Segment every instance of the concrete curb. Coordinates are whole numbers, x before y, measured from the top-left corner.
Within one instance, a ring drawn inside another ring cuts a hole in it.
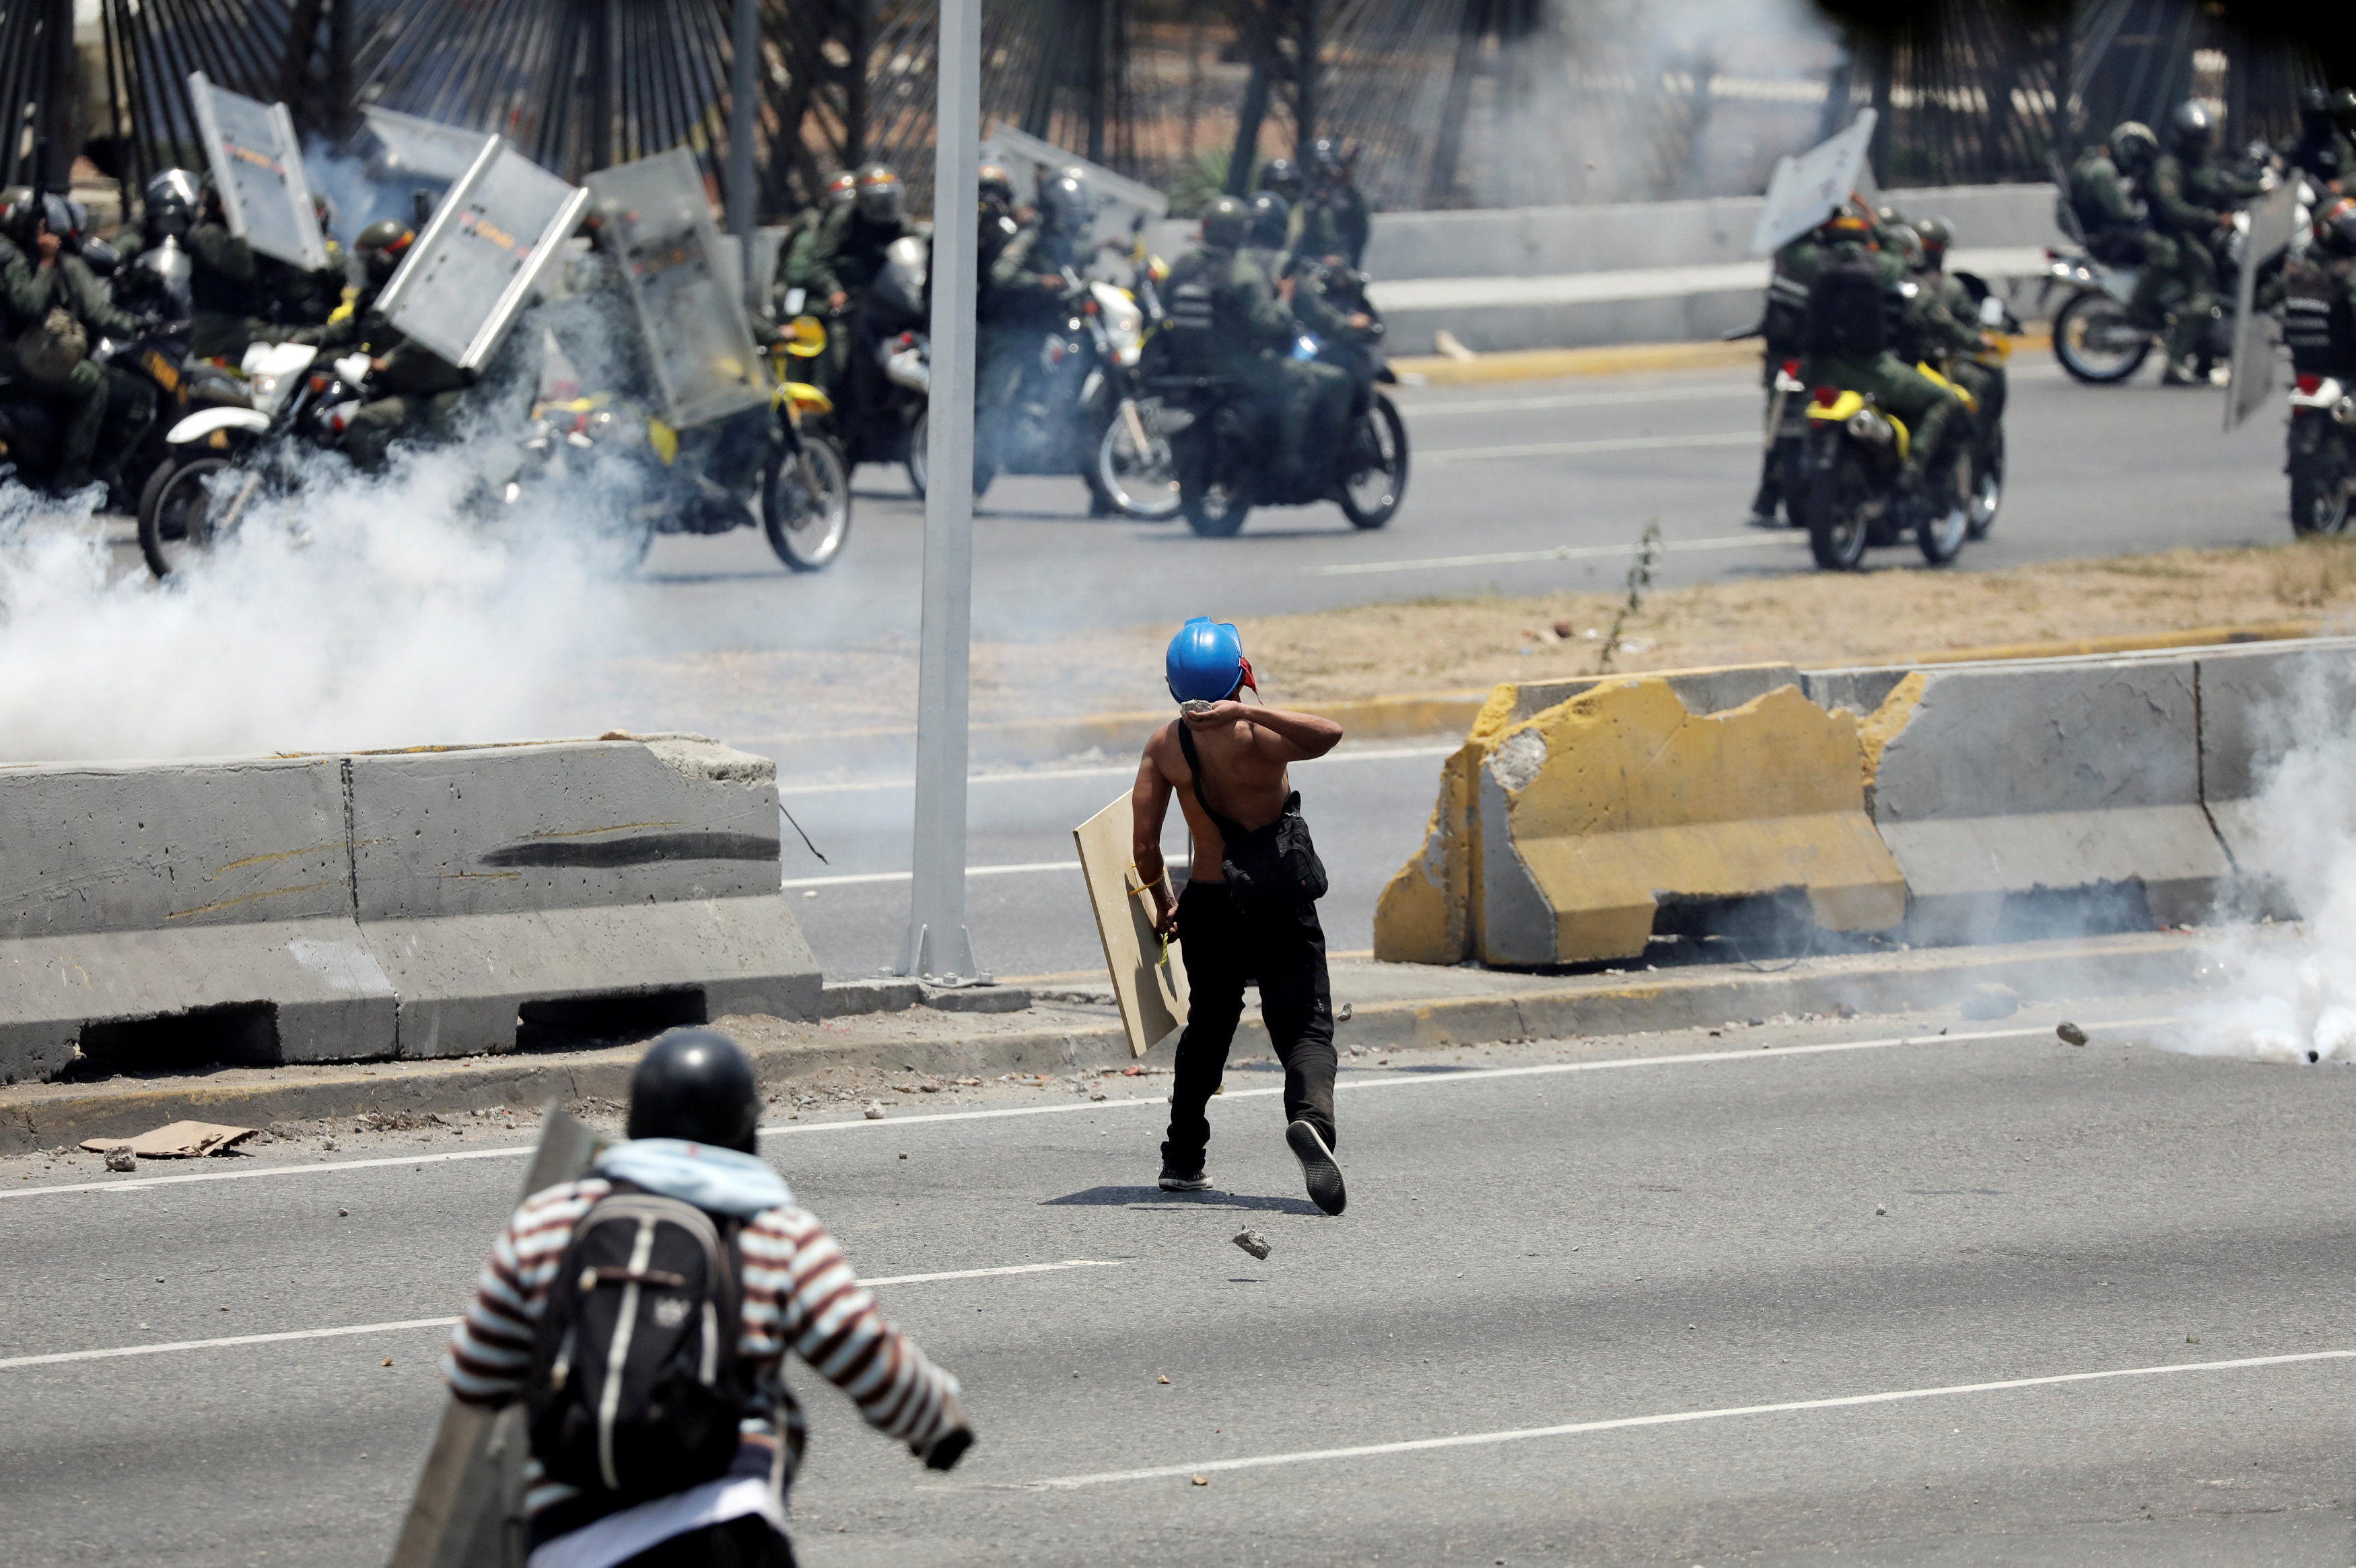
[[[1731,342],[1713,341],[1513,350],[1479,354],[1468,360],[1438,356],[1399,356],[1389,361],[1398,373],[1419,375],[1429,385],[1472,385],[1535,379],[1756,366],[1762,351],[1757,338]],[[2014,354],[2051,348],[2050,333],[2035,332],[2013,338]]]
[[[1507,990],[1362,1003],[1336,1029],[1337,1044],[1381,1050],[1666,1030],[1782,1014],[1896,1011],[1944,1007],[1987,981],[2008,985],[2026,1001],[2158,991],[2196,983],[2208,934],[2138,933],[2124,937],[1803,959],[1778,968],[1717,965],[1628,976],[1528,976]],[[0,1155],[135,1133],[183,1117],[254,1125],[402,1111],[417,1114],[626,1098],[637,1045],[577,1052],[293,1069],[232,1069],[200,1077],[18,1086],[0,1091]],[[1119,1024],[1076,1014],[1064,1025],[928,1040],[877,1037],[802,1044],[756,1044],[751,1052],[764,1084],[774,1086],[832,1069],[914,1071],[945,1076],[1130,1065],[1133,1060]],[[1260,1020],[1248,1017],[1237,1034],[1239,1056],[1269,1050]],[[1162,1047],[1145,1060],[1167,1066],[1172,1052]],[[2286,935],[2297,927],[2259,928]]]

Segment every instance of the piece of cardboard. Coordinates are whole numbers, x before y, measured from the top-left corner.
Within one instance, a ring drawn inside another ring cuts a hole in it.
[[[494,1411],[452,1400],[448,1400],[391,1561],[391,1568],[523,1568],[526,1557],[521,1476],[529,1447],[520,1403]],[[552,1103],[545,1119],[542,1136],[518,1200],[585,1174],[609,1141]]]
[[[198,1157],[220,1152],[254,1135],[255,1129],[181,1120],[129,1138],[95,1138],[83,1141],[81,1149],[101,1154],[127,1146],[139,1158]]]
[[[1179,943],[1173,938],[1165,948],[1153,929],[1153,900],[1140,890],[1130,869],[1132,819],[1130,795],[1124,795],[1073,831],[1118,1003],[1134,1055],[1140,1058],[1184,1022],[1187,1011],[1187,989]]]

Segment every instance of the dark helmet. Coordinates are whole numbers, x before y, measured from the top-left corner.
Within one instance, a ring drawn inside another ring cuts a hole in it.
[[[1253,196],[1248,204],[1249,215],[1247,241],[1250,245],[1273,249],[1284,247],[1289,238],[1290,205],[1282,195],[1273,190],[1262,190]]]
[[[1341,173],[1346,168],[1348,161],[1344,146],[1330,137],[1318,137],[1312,143],[1309,151],[1310,162],[1321,176],[1330,176]]]
[[[45,193],[43,197],[44,221],[49,232],[57,236],[68,250],[73,249],[80,239],[81,226],[75,212],[77,205],[63,196],[54,193]]]
[[[1043,221],[1067,233],[1083,233],[1094,218],[1094,207],[1086,180],[1076,170],[1066,169],[1041,180],[1038,190],[1038,206]]]
[[[2114,163],[2124,171],[2133,173],[2148,166],[2158,155],[2158,139],[2148,127],[2137,122],[2128,121],[2119,124],[2110,133],[2108,144]]]
[[[1928,264],[1925,250],[1918,230],[1910,224],[1901,221],[1886,224],[1882,236],[1886,248],[1899,255],[1911,269],[1920,269]]]
[[[2195,100],[2187,100],[2171,110],[2168,122],[2168,137],[2169,148],[2181,156],[2204,156],[2211,147],[2215,130],[2214,119],[2204,105]]]
[[[978,177],[978,196],[980,203],[1001,211],[1011,210],[1014,201],[1014,187],[1011,176],[1005,168],[994,163],[985,163],[980,168]]]
[[[735,1041],[716,1029],[700,1027],[673,1029],[652,1043],[634,1071],[626,1133],[629,1138],[672,1138],[755,1153],[761,1103],[751,1064]]]
[[[2340,197],[2316,216],[2313,222],[2313,237],[2319,247],[2337,255],[2356,257],[2356,198]]]
[[[1290,159],[1280,156],[1269,160],[1261,168],[1258,181],[1258,188],[1263,191],[1272,191],[1283,197],[1288,202],[1298,199],[1305,187],[1299,166]]]
[[[395,219],[379,219],[364,228],[354,242],[354,248],[372,281],[380,284],[390,279],[415,239],[413,231]]]
[[[16,186],[0,189],[0,233],[21,248],[30,248],[46,218],[46,204],[39,194],[28,187]]]
[[[1943,267],[1944,255],[1953,239],[1953,226],[1944,218],[1933,216],[1922,219],[1913,225],[1921,242],[1927,266],[1934,271]]]
[[[846,170],[839,173],[828,182],[825,194],[826,204],[830,210],[849,207],[856,199],[857,177],[853,172]]]
[[[1250,221],[1250,211],[1243,201],[1234,197],[1222,195],[1208,205],[1202,218],[1202,234],[1205,244],[1215,248],[1235,249],[1246,241]]]
[[[897,220],[903,214],[904,189],[899,176],[888,165],[874,162],[863,167],[856,175],[855,197],[859,216],[869,222],[883,223]]]
[[[144,190],[145,226],[150,239],[185,235],[195,221],[203,192],[198,176],[187,170],[175,168],[162,171],[149,179]]]
[[[2332,94],[2327,88],[2318,85],[2304,89],[2300,95],[2299,112],[2303,124],[2311,129],[2319,129],[2329,122],[2333,112]]]
[[[1813,232],[1813,236],[1820,244],[1847,241],[1863,242],[1870,237],[1870,229],[1864,218],[1853,208],[1845,205],[1832,210],[1826,218]]]
[[[1873,207],[1874,222],[1886,230],[1905,224],[1907,219],[1901,211],[1890,203],[1885,202]]]

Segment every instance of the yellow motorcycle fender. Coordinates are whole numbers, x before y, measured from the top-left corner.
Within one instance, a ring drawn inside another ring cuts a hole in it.
[[[1817,421],[1842,422],[1866,407],[1864,397],[1855,390],[1842,389],[1832,403],[1825,404],[1812,400],[1805,410],[1807,420]]]
[[[1967,389],[1951,380],[1927,363],[1917,363],[1917,371],[1935,384],[1954,393],[1970,411],[1976,413],[1977,405],[1976,398]]]
[[[826,327],[813,315],[804,315],[794,319],[785,330],[784,350],[787,354],[798,357],[813,357],[824,352],[827,345]]]

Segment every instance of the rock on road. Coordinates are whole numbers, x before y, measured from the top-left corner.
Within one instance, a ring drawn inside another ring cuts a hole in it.
[[[1108,1079],[1112,1099],[997,1084],[924,1109],[1014,1114],[784,1123],[763,1147],[873,1279],[892,1314],[965,1381],[980,1441],[954,1476],[930,1477],[800,1368],[816,1435],[795,1498],[798,1548],[808,1564],[1090,1563],[2256,1563],[2345,1566],[2351,1552],[2351,1242],[2336,1187],[2356,1074],[2168,1056],[2104,1022],[2165,1016],[2176,997],[2073,1004],[2094,1043],[2072,1050],[2028,1013],[1991,1030],[1946,1015],[1364,1057],[1346,1068],[1339,1115],[1353,1203],[1338,1221],[1313,1215],[1280,1141],[1272,1070],[1237,1070],[1214,1110],[1213,1193],[1167,1196],[1151,1188],[1163,1079]],[[12,1311],[0,1334],[0,1507],[13,1563],[376,1563],[389,1545],[440,1403],[437,1323],[460,1309],[522,1165],[437,1128],[355,1168],[302,1144],[164,1175],[292,1168],[277,1176],[165,1183],[0,1161]],[[25,1364],[16,1358],[358,1325],[361,1334]],[[1228,1243],[1247,1224],[1274,1243],[1263,1264]]]

